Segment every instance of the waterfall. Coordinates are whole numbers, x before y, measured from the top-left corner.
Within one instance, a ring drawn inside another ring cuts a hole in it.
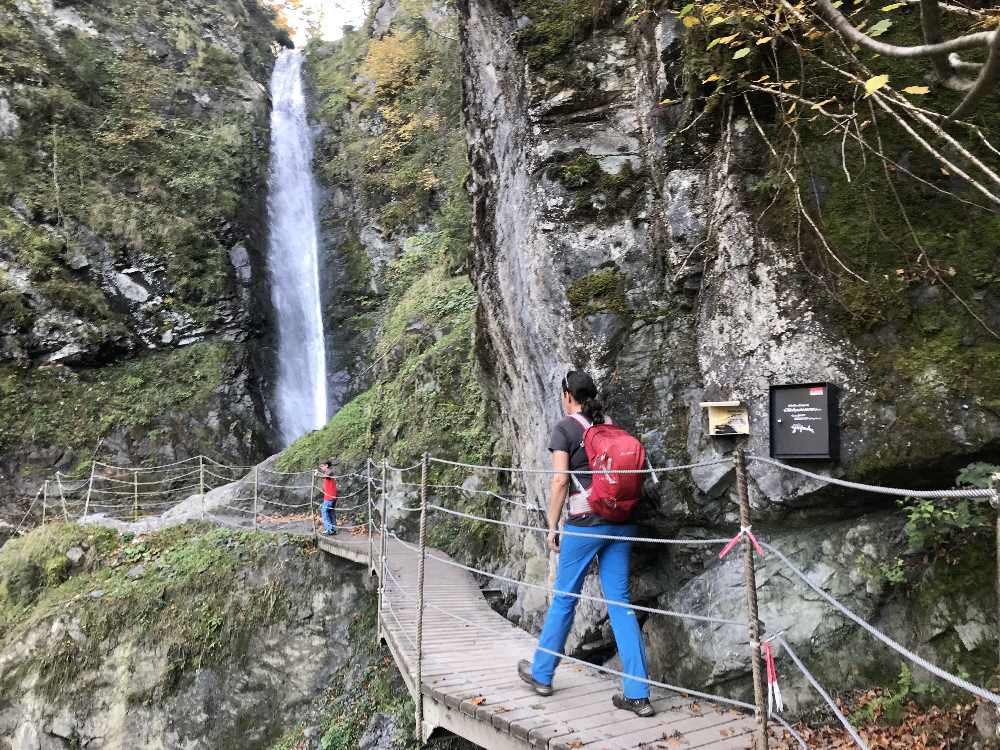
[[[283,50],[276,61],[270,85],[272,102],[268,213],[269,227],[268,265],[272,300],[276,318],[277,344],[275,407],[283,448],[308,431],[324,426],[327,418],[326,359],[319,289],[317,216],[312,168],[312,136],[307,122],[301,72],[303,58],[297,50]]]

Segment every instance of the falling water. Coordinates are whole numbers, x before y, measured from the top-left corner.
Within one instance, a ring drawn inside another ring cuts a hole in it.
[[[272,298],[277,324],[277,369],[275,401],[281,439],[286,446],[305,433],[323,426],[327,419],[326,360],[319,290],[317,218],[312,170],[312,139],[306,116],[301,74],[302,56],[298,51],[284,50],[276,61],[270,87],[273,105],[271,119],[271,160],[269,178],[269,238],[268,261]]]

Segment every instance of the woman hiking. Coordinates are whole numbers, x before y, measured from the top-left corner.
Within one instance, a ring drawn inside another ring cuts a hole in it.
[[[605,424],[606,420],[593,379],[584,371],[570,371],[562,380],[562,407],[566,416],[555,425],[548,445],[555,473],[552,477],[547,518],[548,526],[547,547],[560,553],[555,584],[556,591],[579,594],[591,561],[597,557],[603,595],[608,600],[629,603],[630,542],[593,536],[627,537],[636,535],[636,526],[628,521],[612,522],[592,511],[588,497],[592,482],[591,474],[572,474],[591,470],[583,444],[584,436],[589,426]],[[655,712],[649,700],[645,654],[635,610],[620,605],[608,604],[609,617],[625,675],[622,693],[612,697],[614,706],[644,717],[653,716]],[[553,596],[532,662],[520,660],[517,672],[540,696],[553,694],[553,676],[571,628],[578,598],[559,592]],[[557,528],[568,500],[568,511],[561,542]],[[570,493],[571,473],[574,486]]]

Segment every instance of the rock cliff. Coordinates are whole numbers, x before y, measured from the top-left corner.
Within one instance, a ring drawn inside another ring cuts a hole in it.
[[[768,97],[731,95],[717,87],[704,33],[677,20],[682,8],[655,2],[627,10],[624,3],[464,0],[457,23],[447,8],[434,2],[378,3],[367,25],[334,45],[312,45],[309,54],[314,111],[322,132],[317,167],[324,186],[330,277],[329,330],[339,351],[345,406],[325,429],[300,441],[277,460],[282,467],[302,468],[331,453],[353,460],[369,454],[409,466],[425,452],[479,462],[547,465],[546,436],[559,415],[559,380],[570,366],[584,366],[598,377],[614,418],[643,437],[653,463],[664,467],[725,458],[739,445],[766,457],[768,387],[780,383],[826,381],[841,388],[841,461],[809,464],[823,474],[917,487],[953,487],[962,467],[997,457],[999,382],[989,372],[999,353],[995,257],[976,248],[962,223],[987,236],[994,218],[950,212],[907,183],[897,186],[906,215],[885,204],[888,188],[872,170],[844,178],[837,145],[807,123],[799,133],[803,179],[814,187],[802,211],[820,218],[823,240],[802,229],[803,215],[789,197],[772,147],[782,133]],[[988,629],[995,627],[990,510],[973,504],[928,506],[831,488],[819,481],[750,463],[754,527],[863,616],[922,654],[986,682],[997,668]],[[819,674],[840,687],[895,683],[901,662],[830,611],[773,559],[760,567],[760,599],[768,632],[784,631]],[[651,545],[635,550],[633,595],[638,603],[741,620],[739,563],[709,552]],[[643,621],[654,676],[745,698],[749,687],[746,633],[650,616]],[[669,474],[650,484],[639,520],[646,535],[716,538],[738,531],[731,464]],[[555,559],[544,553],[538,533],[433,516],[430,539],[461,559],[541,585],[551,580]],[[436,502],[534,527],[547,494],[544,477],[513,478],[432,466],[432,488]],[[606,662],[615,650],[603,607],[581,602],[569,647],[574,654]],[[752,435],[743,441],[709,437],[700,401],[732,398],[749,404]],[[539,590],[507,586],[495,605],[528,630],[538,630],[547,601]],[[390,525],[405,531],[416,473],[389,476]],[[917,231],[950,282],[916,268],[898,233],[906,223]],[[910,155],[903,133],[881,124],[895,163]],[[804,682],[788,675],[788,696],[796,707],[811,700]],[[482,490],[524,494],[528,508],[502,505]],[[860,667],[840,657],[850,648],[875,654]],[[856,189],[873,208],[866,219],[850,201]],[[988,466],[962,472],[963,483],[980,483]],[[461,125],[469,163],[454,155]],[[461,64],[461,107],[452,82]],[[934,181],[933,168],[921,162],[920,174]],[[583,590],[599,596],[596,577]],[[469,219],[461,186],[472,196]]]
[[[266,748],[302,719],[304,708],[319,697],[342,668],[357,669],[358,617],[368,599],[363,572],[347,563],[338,563],[291,539],[189,525],[134,538],[106,529],[50,524],[6,545],[0,555],[0,743],[15,750],[52,750],[75,747],[111,748]]]
[[[266,91],[274,40],[282,36],[271,11],[253,1],[229,0],[205,3],[35,2],[9,0],[0,5],[0,276],[0,478],[0,501],[34,492],[37,474],[74,470],[96,453],[111,462],[130,463],[207,451],[242,464],[260,455],[268,439],[258,373],[244,343],[260,338],[267,309],[254,301],[266,298],[262,248],[269,103]]]
[[[642,435],[654,465],[685,464],[728,455],[737,444],[733,438],[710,438],[699,401],[739,399],[749,404],[752,429],[745,448],[768,455],[768,386],[783,383],[828,381],[841,387],[841,462],[810,465],[824,472],[912,486],[952,486],[959,467],[996,454],[1000,435],[995,378],[970,376],[1000,353],[997,340],[941,285],[903,269],[907,255],[873,247],[861,234],[880,231],[878,216],[869,228],[843,198],[844,176],[821,169],[837,146],[806,130],[816,198],[809,202],[848,264],[867,269],[871,283],[816,273],[816,259],[825,251],[818,240],[795,241],[795,212],[776,216],[761,196],[777,168],[765,138],[778,136],[765,101],[715,92],[705,65],[705,36],[680,21],[670,3],[646,4],[630,18],[622,3],[467,0],[461,3],[466,128],[470,155],[474,240],[472,274],[479,296],[479,356],[497,394],[499,418],[517,464],[547,464],[545,437],[559,415],[559,380],[571,365],[586,367],[598,378],[615,419]],[[756,527],[791,549],[871,618],[888,620],[898,638],[950,663],[973,666],[984,680],[996,666],[983,640],[992,594],[939,630],[905,622],[906,602],[863,573],[865,559],[891,564],[906,543],[888,499],[834,491],[816,481],[755,463],[749,467]],[[649,490],[645,527],[664,535],[735,529],[732,467],[720,466],[671,475]],[[656,674],[706,685],[746,682],[745,633],[710,633],[650,617],[645,626]],[[658,551],[638,555],[637,595],[676,611],[707,607],[737,615],[735,564]],[[769,567],[762,585],[768,629],[790,627],[791,638],[843,684],[860,683],[834,656],[857,636]],[[913,216],[936,259],[956,262],[955,287],[994,330],[1000,311],[997,289],[981,275],[995,259],[959,255],[939,212]],[[550,575],[537,537],[507,537],[511,571],[542,582]],[[584,607],[570,646],[599,651],[610,643],[601,613]],[[535,628],[546,603],[535,593],[521,590],[510,613]],[[910,148],[901,138],[891,144],[892,157],[903,158]],[[529,492],[543,497],[543,479],[527,481]],[[945,632],[959,635],[960,647],[937,640]],[[940,606],[958,613],[957,600],[945,596]],[[985,533],[975,543],[987,554],[992,544]],[[993,219],[984,217],[977,226],[986,232]]]

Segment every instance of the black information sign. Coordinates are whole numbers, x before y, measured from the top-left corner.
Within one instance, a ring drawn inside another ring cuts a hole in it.
[[[772,458],[787,459],[837,459],[839,455],[839,431],[836,386],[828,383],[810,383],[806,384],[771,386],[770,391],[770,454]]]

